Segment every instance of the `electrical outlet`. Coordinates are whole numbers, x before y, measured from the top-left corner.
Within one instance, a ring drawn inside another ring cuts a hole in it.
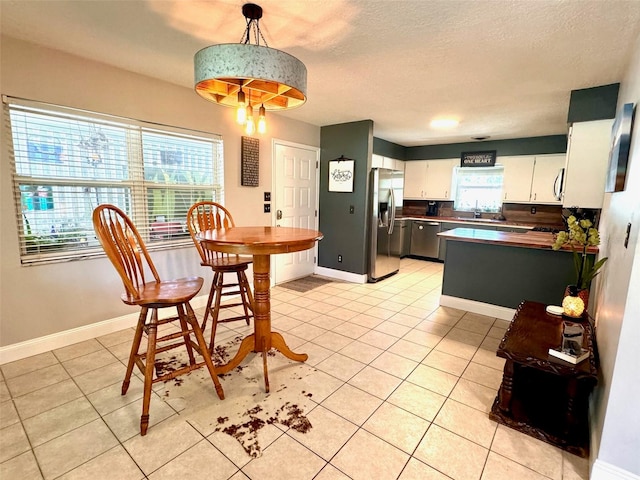
[[[531,214],[536,214],[537,210],[535,206],[532,206],[530,210]]]
[[[342,255],[338,255],[338,263],[342,263]]]
[[[270,204],[265,203],[264,206],[264,213],[269,213],[271,212],[270,205]]]
[[[350,214],[354,214],[355,210],[355,208],[352,204],[349,208],[349,212]]]

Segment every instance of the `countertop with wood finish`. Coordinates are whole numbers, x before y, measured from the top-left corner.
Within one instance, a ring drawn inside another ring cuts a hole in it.
[[[493,230],[486,230],[470,228],[457,228],[448,231],[439,233],[438,236],[445,239],[465,242],[489,244],[551,250],[554,242],[554,234],[546,232],[538,232],[530,231],[523,233],[506,232]],[[598,247],[589,247],[587,253],[598,253]],[[572,247],[565,245],[560,249],[570,251]]]
[[[462,223],[471,225],[478,224],[504,226],[508,227],[510,226],[519,227],[525,229],[532,229],[535,225],[527,223],[517,222],[506,220],[500,220],[485,218],[452,217],[442,216],[410,215],[403,215],[397,218],[399,219],[429,221],[436,221],[442,223]]]

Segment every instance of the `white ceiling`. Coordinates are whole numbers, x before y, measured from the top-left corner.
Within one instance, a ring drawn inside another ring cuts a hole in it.
[[[374,136],[406,146],[472,141],[470,137],[483,136],[499,139],[564,134],[571,90],[620,82],[640,33],[640,0],[256,0],[265,9],[260,25],[268,45],[294,55],[308,66],[308,100],[303,106],[278,114],[320,126],[367,119],[374,120]],[[193,84],[193,54],[210,44],[240,42],[246,24],[240,10],[244,0],[199,1],[175,0],[0,0],[1,33],[192,88]],[[433,130],[428,123],[437,117],[456,117],[461,123],[453,130]]]

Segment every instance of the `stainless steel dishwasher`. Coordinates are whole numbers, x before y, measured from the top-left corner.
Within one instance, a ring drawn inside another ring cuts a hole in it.
[[[412,222],[411,237],[411,255],[437,259],[439,252],[439,238],[437,235],[440,231],[440,222],[424,221],[414,221]]]

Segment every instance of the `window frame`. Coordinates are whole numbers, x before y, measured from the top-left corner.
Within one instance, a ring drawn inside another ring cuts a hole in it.
[[[487,167],[456,167],[455,172],[455,194],[453,198],[453,207],[455,211],[468,212],[500,213],[502,209],[503,200],[504,176],[504,167],[497,163],[495,166]],[[476,207],[461,208],[458,204],[461,187],[474,190],[490,190],[496,194],[498,205],[494,208],[490,208],[484,205],[480,205]],[[479,176],[489,176],[501,174],[501,181],[499,186],[487,186],[461,185],[460,178],[474,175],[474,173]]]
[[[20,260],[23,266],[84,259],[104,256],[88,218],[97,204],[113,203],[124,209],[141,233],[149,250],[181,248],[192,244],[186,226],[186,211],[194,199],[211,199],[224,204],[224,147],[221,135],[173,126],[164,125],[3,95],[3,112],[7,149],[10,161]],[[108,152],[100,178],[91,178],[78,173],[87,169],[86,158],[73,157],[70,153],[79,151],[78,136],[68,127],[71,121],[107,129],[107,142],[116,139],[118,153]],[[176,216],[167,222],[166,230],[153,230],[157,220],[151,218],[153,206],[151,195],[152,190],[177,193],[182,199],[179,209],[174,207]],[[52,210],[49,218],[45,212],[36,213],[42,223],[55,223],[62,214],[54,211],[58,204],[76,227],[69,233],[59,233],[51,226],[51,234],[32,231],[28,215],[33,219],[36,214],[25,207],[26,197],[32,200],[29,209],[34,209],[33,202],[38,201],[35,210]],[[32,158],[33,143],[30,131],[34,137],[56,122],[60,122],[52,130],[51,138],[55,138],[55,131],[63,132],[63,146],[54,150],[43,148],[36,161]],[[150,158],[172,159],[163,152],[178,151],[180,174],[174,177],[145,175],[151,168]],[[51,168],[42,167],[61,151],[69,153],[67,165],[63,169],[58,161],[50,162]],[[19,125],[11,120],[18,117],[43,122],[37,130],[26,121]],[[82,199],[94,193],[90,208]],[[113,128],[116,137],[109,137],[109,128]],[[101,194],[107,201],[100,201]]]

